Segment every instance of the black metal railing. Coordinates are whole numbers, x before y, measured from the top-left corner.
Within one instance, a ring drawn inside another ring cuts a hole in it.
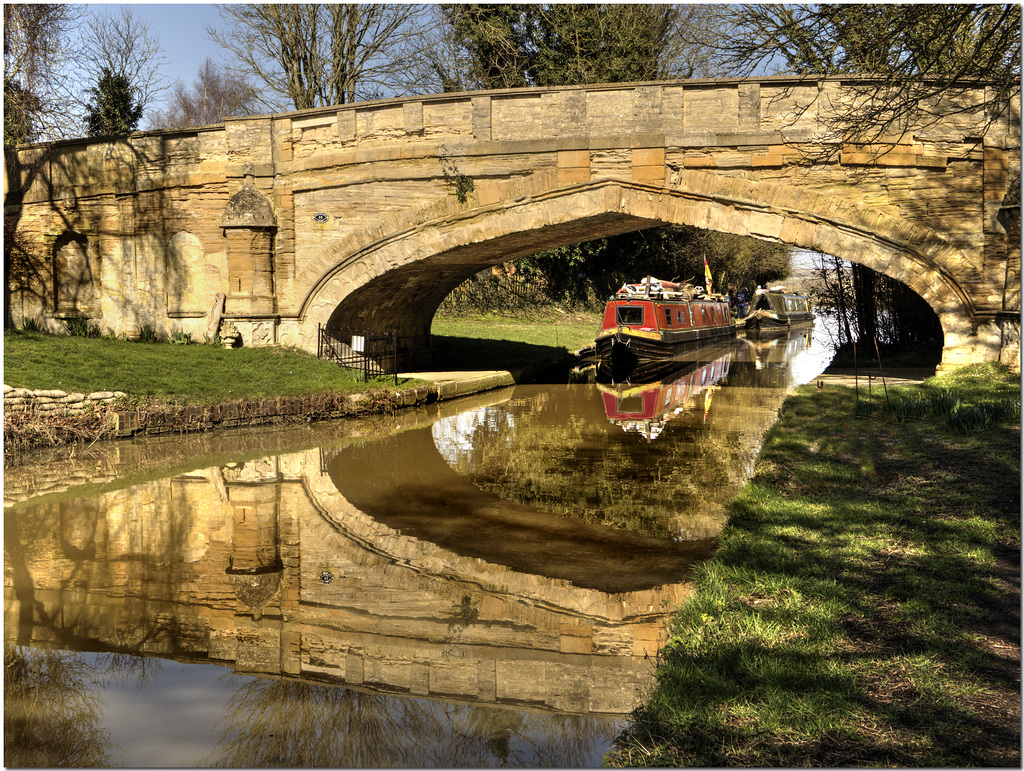
[[[393,373],[397,386],[399,366],[398,335],[396,331],[384,332],[344,328],[328,329],[319,325],[318,332],[318,357],[335,362],[343,367],[361,371],[365,380],[372,376],[385,376]]]

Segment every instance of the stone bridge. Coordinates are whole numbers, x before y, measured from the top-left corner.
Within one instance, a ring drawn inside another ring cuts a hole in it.
[[[505,90],[404,98],[226,121],[223,125],[22,147],[4,157],[8,324],[30,319],[54,329],[77,317],[131,338],[147,326],[159,332],[187,331],[197,340],[234,326],[244,345],[291,345],[315,352],[319,327],[397,330],[402,337],[403,366],[417,366],[429,359],[431,318],[443,298],[464,279],[484,268],[557,246],[667,224],[684,224],[776,241],[858,262],[907,284],[933,307],[944,329],[943,367],[988,360],[1019,361],[1020,290],[1019,197],[1013,188],[1020,169],[1019,105],[988,127],[955,104],[936,105],[940,119],[870,145],[846,146],[829,161],[813,158],[829,135],[827,105],[850,98],[849,84],[840,79],[804,80],[777,77],[758,80],[702,80]]]

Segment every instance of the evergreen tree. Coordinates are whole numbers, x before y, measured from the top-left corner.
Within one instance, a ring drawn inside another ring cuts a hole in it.
[[[35,117],[39,110],[40,101],[37,96],[21,86],[18,81],[5,79],[4,86],[4,143],[5,147],[18,145],[30,141],[35,135]]]
[[[534,81],[537,85],[567,85],[654,80],[663,74],[662,59],[671,44],[670,36],[677,13],[676,7],[671,5],[629,4],[551,4],[536,11],[536,50],[533,69]]]
[[[160,68],[168,63],[151,23],[137,16],[130,5],[110,6],[92,5],[79,37],[82,48],[78,64],[82,83],[101,83],[111,72],[121,76],[131,87],[132,101],[148,114],[168,87]],[[112,84],[114,88],[123,90],[123,84]]]
[[[712,6],[663,4],[585,4],[554,3],[548,4],[448,4],[440,6],[446,41],[465,55],[452,57],[452,64],[462,63],[466,70],[463,78],[445,70],[443,80],[458,81],[486,89],[532,86],[549,86],[711,76],[709,33],[717,16]]]
[[[104,68],[96,87],[90,90],[91,100],[86,109],[85,123],[88,136],[101,136],[131,132],[136,130],[143,113],[143,105],[138,102],[130,81],[124,74],[112,73],[109,69]]]
[[[469,55],[469,80],[478,83],[480,88],[489,89],[520,87],[533,85],[533,65],[535,54],[533,41],[535,6],[519,4],[466,4],[442,6],[442,10],[454,37]]]

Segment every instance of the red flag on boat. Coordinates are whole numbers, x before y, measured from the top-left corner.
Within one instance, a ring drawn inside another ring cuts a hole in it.
[[[712,292],[712,276],[707,259],[705,254],[704,257],[705,271],[706,287],[706,291],[709,296]]]

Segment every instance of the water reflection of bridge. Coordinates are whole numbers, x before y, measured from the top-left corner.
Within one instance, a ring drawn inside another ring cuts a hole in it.
[[[576,713],[626,713],[635,705],[638,691],[649,683],[665,610],[686,596],[682,584],[613,594],[574,586],[568,581],[521,572],[405,535],[368,517],[345,500],[320,468],[319,449],[186,473],[89,498],[10,511],[6,519],[5,641],[17,644],[114,650],[230,663],[237,671],[331,680],[374,690],[484,702],[526,705]]]
[[[5,517],[5,643],[91,649],[221,662],[238,671],[341,683],[368,690],[484,703],[527,706],[575,714],[625,714],[635,706],[638,692],[650,683],[667,612],[687,596],[688,546],[595,525],[568,524],[476,488],[457,475],[429,443],[432,412],[396,417],[393,425],[410,439],[392,453],[369,435],[291,452],[253,452],[261,443],[281,443],[280,434],[256,434],[247,459],[183,471],[127,486],[110,485],[96,494],[74,497],[76,490],[10,507]],[[773,421],[786,388],[752,390],[741,385],[716,392],[712,414],[723,427],[716,479],[715,499],[728,500],[743,482],[761,435]],[[412,505],[432,485],[466,506],[452,522],[435,521]],[[576,538],[582,560],[563,559],[564,575],[546,576],[531,568],[536,549],[547,543],[564,554]],[[409,467],[404,494],[390,499],[376,487],[384,467]],[[734,366],[729,378],[765,379],[772,368]],[[510,528],[489,541],[478,530],[482,523]],[[222,442],[223,437],[189,438],[191,447]],[[509,399],[508,391],[477,398],[479,404]],[[653,579],[658,574],[678,576],[677,584]],[[419,476],[419,494],[408,490]]]

